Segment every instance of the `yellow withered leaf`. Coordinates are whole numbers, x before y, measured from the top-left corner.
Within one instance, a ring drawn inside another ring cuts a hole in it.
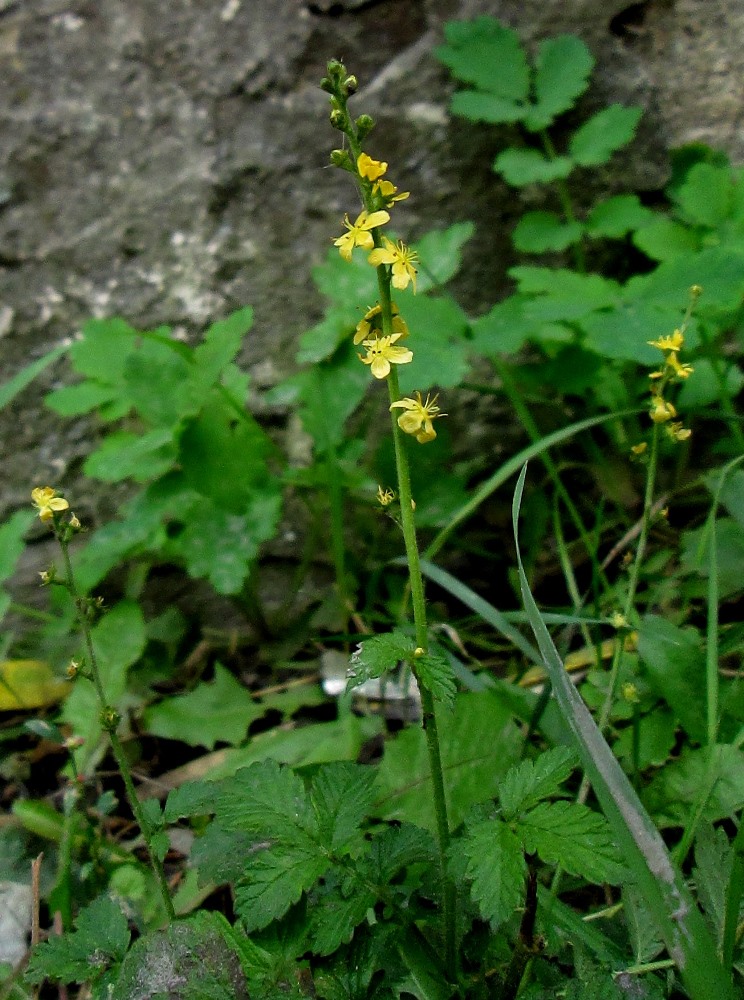
[[[0,711],[12,711],[44,707],[55,704],[65,698],[71,689],[71,684],[55,675],[47,662],[34,660],[0,660]]]

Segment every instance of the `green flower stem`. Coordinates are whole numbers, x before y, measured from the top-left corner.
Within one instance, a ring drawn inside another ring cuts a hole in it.
[[[564,179],[556,179],[556,188],[566,222],[573,223],[577,221],[568,187]],[[586,261],[582,235],[577,243],[573,244],[573,253],[577,271],[582,274],[586,274]],[[540,135],[544,150],[549,160],[553,161],[558,157],[547,130],[542,129]]]
[[[134,817],[145,841],[152,870],[158,885],[169,921],[175,920],[175,912],[170,892],[162,864],[152,844],[153,832],[141,806],[132,777],[131,769],[122,744],[113,725],[108,731],[111,746],[117,766],[123,780],[128,801]],[[66,575],[67,586],[75,604],[79,624],[84,640],[90,674],[100,705],[102,713],[108,711],[108,705],[92,640],[90,625],[85,612],[85,600],[78,593],[74,578],[67,541],[61,534],[55,518],[55,533],[62,549]]]

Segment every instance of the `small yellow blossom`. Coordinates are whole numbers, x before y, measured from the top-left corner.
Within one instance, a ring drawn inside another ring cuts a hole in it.
[[[382,313],[382,307],[378,304],[373,307],[369,308],[356,327],[353,343],[357,345],[370,338],[371,335],[377,336],[381,335]],[[399,309],[395,303],[391,303],[392,321],[392,331],[402,339],[410,335],[407,325],[399,313]]]
[[[390,207],[394,203],[405,200],[410,197],[410,192],[402,192],[398,193],[397,187],[391,182],[387,180],[381,180],[374,183],[372,191],[373,195],[381,200],[386,207]]]
[[[40,519],[45,522],[52,520],[55,513],[60,512],[69,508],[69,502],[58,495],[56,490],[50,487],[32,489],[31,495],[33,504],[38,508]]]
[[[684,343],[684,336],[679,329],[675,329],[672,335],[661,338],[655,341],[647,341],[649,345],[657,348],[663,351],[679,351],[682,347]]]
[[[637,687],[631,682],[627,682],[622,685],[622,696],[625,701],[636,705],[640,700]]]
[[[79,674],[80,670],[80,662],[73,658],[68,665],[66,669],[66,674],[69,679],[74,679]]]
[[[361,153],[357,160],[357,169],[360,176],[370,181],[376,181],[386,173],[388,165],[387,162],[383,162],[375,160],[365,153]]]
[[[673,404],[669,402],[659,395],[652,396],[652,407],[648,414],[654,423],[664,423],[675,417],[677,412]]]
[[[350,222],[348,214],[344,216],[344,224],[349,231],[333,241],[338,248],[341,255],[346,261],[351,261],[353,248],[357,246],[367,249],[374,247],[374,242],[371,230],[388,222],[390,217],[388,212],[381,210],[370,214],[364,209],[353,224]]]
[[[376,495],[377,499],[381,506],[386,507],[390,505],[395,499],[395,492],[388,488],[383,490],[382,486],[378,486],[378,490]]]
[[[418,646],[417,646],[414,651],[413,655],[417,658],[421,658],[420,657],[425,655],[425,651],[422,647]]]
[[[613,627],[617,629],[626,629],[630,626],[625,615],[618,611],[614,611],[610,618],[610,622]]]
[[[382,237],[384,246],[374,249],[368,257],[368,261],[371,265],[376,267],[382,264],[392,265],[392,284],[396,289],[403,290],[412,282],[414,293],[416,289],[416,270],[413,265],[417,260],[417,254],[399,240],[396,246],[389,238]]]
[[[665,428],[666,432],[672,440],[679,442],[689,439],[692,433],[691,429],[684,428],[681,421],[667,424]]]
[[[647,442],[641,442],[631,447],[631,451],[634,455],[639,456],[643,454],[647,449]]]
[[[80,521],[78,517],[73,512],[70,518],[69,525],[72,529],[76,530],[80,530],[82,526]]]
[[[677,353],[673,351],[669,353],[666,361],[667,365],[673,372],[676,377],[683,380],[688,378],[693,373],[694,369],[690,364],[680,363],[677,356]]]
[[[416,399],[405,397],[391,404],[390,409],[400,408],[406,411],[398,416],[397,421],[400,428],[407,434],[415,435],[418,442],[423,444],[433,440],[436,436],[432,421],[446,415],[439,412],[440,408],[436,405],[437,395],[432,400],[428,394],[423,403],[420,392],[416,392]]]
[[[395,342],[401,337],[400,333],[387,337],[379,337],[375,339],[364,341],[364,345],[367,350],[367,357],[359,356],[363,363],[370,365],[372,374],[376,379],[384,379],[390,374],[391,364],[404,364],[413,361],[413,353],[405,348],[394,346]]]

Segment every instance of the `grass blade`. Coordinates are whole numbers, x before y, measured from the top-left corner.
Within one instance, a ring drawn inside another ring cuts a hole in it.
[[[62,344],[35,361],[25,367],[12,378],[0,386],[0,409],[4,408],[44,370],[59,357],[69,349],[70,344]]]
[[[733,985],[716,954],[714,943],[684,880],[674,865],[663,841],[576,689],[570,680],[532,596],[522,562],[518,541],[518,521],[526,473],[526,465],[520,475],[513,499],[512,516],[522,597],[538,645],[553,686],[554,696],[571,732],[585,770],[629,867],[635,883],[656,921],[659,932],[692,1000],[733,1000]]]

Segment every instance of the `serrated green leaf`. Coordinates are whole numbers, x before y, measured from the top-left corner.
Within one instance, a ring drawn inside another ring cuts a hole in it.
[[[316,815],[319,834],[325,844],[334,851],[345,850],[357,840],[361,823],[369,813],[375,798],[376,791],[375,787],[376,773],[373,769],[345,761],[336,761],[319,769],[312,782],[310,796]]]
[[[441,230],[432,230],[416,241],[415,248],[419,258],[419,272],[417,291],[424,292],[436,287],[443,285],[458,273],[462,265],[462,248],[475,232],[475,225],[471,222],[461,222]]]
[[[714,822],[739,812],[744,805],[744,753],[733,744],[696,748],[684,748],[676,759],[667,763],[645,789],[644,798],[659,827],[686,826],[689,822],[691,809],[698,810],[702,820]],[[710,752],[715,753],[715,760],[711,763]]]
[[[301,365],[315,364],[332,356],[344,338],[350,336],[361,314],[351,314],[347,303],[343,306],[333,306],[329,308],[321,321],[301,335],[299,339],[299,348],[296,358],[297,363]]]
[[[701,637],[695,628],[682,629],[667,619],[653,615],[646,615],[639,625],[637,645],[646,676],[657,695],[668,703],[690,737],[696,742],[704,742],[706,733],[704,714],[699,709],[705,702],[705,656]]]
[[[59,936],[52,936],[33,950],[25,975],[29,982],[39,983],[48,978],[61,983],[83,983],[100,977],[107,968],[123,959],[129,945],[130,935],[127,920],[120,908],[109,896],[101,895],[81,911],[75,923],[75,930]]]
[[[304,428],[313,438],[316,451],[320,456],[326,454],[330,448],[340,445],[345,435],[345,422],[360,404],[369,388],[369,373],[364,365],[360,365],[357,354],[349,338],[330,359],[316,363],[293,379],[294,385],[298,388],[297,405]]]
[[[720,949],[723,943],[723,936],[725,923],[727,895],[734,857],[732,846],[723,828],[715,828],[709,823],[705,823],[701,827],[695,840],[694,856],[695,864],[692,875],[699,901],[709,921],[715,939]]]
[[[666,335],[678,320],[680,312],[669,309],[658,308],[654,305],[630,301],[617,303],[613,308],[590,311],[576,319],[585,336],[582,342],[584,347],[603,357],[652,365],[658,360],[658,350],[649,346],[648,341]]]
[[[684,183],[675,190],[673,195],[678,204],[682,218],[693,225],[701,225],[713,228],[718,226],[730,216],[734,202],[735,188],[730,168],[703,162],[693,165],[686,177]]]
[[[615,151],[628,144],[633,137],[643,110],[638,107],[627,107],[617,104],[613,104],[595,114],[576,130],[569,143],[569,150],[572,158],[581,166],[593,166],[604,163],[610,158]]]
[[[435,49],[435,56],[449,68],[457,78],[482,90],[513,101],[526,101],[529,94],[529,71],[527,62],[518,34],[492,17],[483,16],[471,21],[451,21],[445,25],[446,44]]]
[[[600,814],[577,802],[558,801],[554,802],[540,802],[531,810],[520,818],[517,825],[517,835],[523,839],[527,853],[537,853],[543,861],[560,866],[570,873],[582,876],[596,883],[618,883],[628,874],[623,867],[607,820]]]
[[[273,536],[279,517],[281,501],[278,485],[268,480],[265,492],[256,492],[250,497],[244,515],[230,514],[217,508],[206,500],[192,510],[183,532],[170,542],[172,553],[183,559],[190,575],[196,578],[203,577],[209,579],[217,592],[223,594],[235,594],[240,592],[258,553],[260,544]]]
[[[311,902],[308,932],[314,953],[325,956],[332,954],[343,944],[350,941],[357,926],[365,920],[368,909],[376,903],[375,893],[368,887],[354,880],[345,893],[339,879],[332,876],[325,880],[325,884],[314,894]]]
[[[359,254],[355,255],[350,262],[343,260],[337,250],[330,248],[324,263],[312,269],[312,276],[319,290],[342,309],[351,310],[350,320],[357,314],[353,311],[359,309],[359,318],[365,308],[373,304],[378,294],[377,277],[375,269],[368,264],[365,257]]]
[[[351,690],[370,679],[379,677],[393,669],[402,661],[407,661],[412,658],[415,647],[415,643],[412,638],[397,630],[392,632],[374,636],[361,642],[351,657],[348,675],[347,690]]]
[[[521,842],[508,826],[499,820],[486,820],[468,829],[462,839],[453,845],[453,851],[463,853],[467,859],[466,875],[472,882],[471,892],[483,918],[491,923],[494,929],[510,919],[517,910],[523,905],[527,867]]]
[[[49,393],[45,398],[45,405],[61,416],[69,417],[83,414],[116,400],[118,393],[111,385],[94,381],[85,381],[69,386],[64,386]]]
[[[248,856],[243,877],[235,889],[235,908],[248,933],[262,928],[285,914],[289,908],[327,872],[331,863],[318,846],[303,844],[283,844]]]
[[[634,245],[652,259],[658,261],[666,261],[692,254],[699,249],[699,240],[694,231],[680,223],[668,218],[659,217],[634,233],[632,238]]]
[[[505,819],[510,820],[520,812],[530,809],[541,800],[556,794],[577,764],[576,754],[570,749],[565,747],[555,747],[543,753],[535,760],[525,759],[507,772],[499,787],[499,800]]]
[[[539,253],[562,250],[580,240],[584,227],[578,222],[564,223],[556,213],[548,211],[525,212],[515,228],[512,237],[515,247],[522,252]]]
[[[456,687],[454,671],[450,662],[442,653],[432,652],[415,658],[415,668],[420,681],[431,693],[436,701],[442,702],[450,710],[454,705],[456,693]]]
[[[473,351],[479,354],[489,355],[493,354],[504,355],[515,353],[521,349],[536,329],[535,321],[526,319],[524,312],[525,299],[517,295],[513,295],[492,307],[490,311],[472,322],[471,326]]]
[[[395,947],[402,931],[391,922],[379,922],[363,933],[356,933],[349,947],[343,947],[314,974],[314,986],[319,997],[325,1000],[396,1000],[400,992],[396,985],[403,977],[403,969]]]
[[[241,769],[235,775],[220,782],[216,790],[215,810],[220,821],[226,828],[246,831],[262,837],[283,842],[295,840],[300,832],[306,837],[317,833],[317,820],[303,782],[290,768],[279,765],[270,759]],[[199,789],[194,789],[191,793],[199,795]],[[182,809],[182,803],[177,799],[176,804]]]
[[[500,174],[508,184],[519,187],[537,183],[547,183],[568,177],[575,165],[571,158],[563,156],[549,158],[536,150],[510,148],[499,154],[493,162],[493,170]]]
[[[224,742],[233,745],[243,742],[250,724],[264,713],[264,707],[253,699],[248,691],[219,662],[215,667],[214,681],[210,683],[203,682],[188,693],[165,699],[147,709],[143,717],[143,723],[147,731],[162,738],[179,740],[192,746],[203,746],[212,751],[217,742]]]
[[[193,349],[193,363],[197,370],[199,379],[204,386],[216,383],[227,365],[232,362],[240,348],[243,339],[253,325],[253,310],[249,306],[234,312],[226,318],[215,322],[205,332],[202,342]]]
[[[443,765],[446,781],[450,821],[453,828],[461,822],[472,804],[495,797],[502,777],[519,754],[520,738],[510,712],[496,694],[485,692],[477,694],[462,694],[456,700],[453,713],[439,712],[437,717]],[[429,760],[425,737],[419,728],[411,728],[400,733],[386,744],[385,754],[378,770],[378,796],[374,809],[375,814],[387,819],[407,820],[429,830],[436,830],[430,787]]]
[[[637,195],[627,195],[612,196],[596,204],[586,219],[586,233],[592,237],[598,238],[602,237],[619,238],[631,231],[647,225],[653,217],[653,212],[642,205]]]
[[[537,53],[533,83],[535,102],[525,120],[526,127],[536,132],[548,127],[557,115],[571,108],[579,97],[588,87],[590,74],[594,65],[594,59],[585,44],[574,35],[560,35],[541,42]]]
[[[451,97],[450,108],[453,115],[466,118],[475,122],[484,122],[488,124],[513,123],[523,119],[529,107],[522,102],[518,102],[483,91],[466,90],[457,92]]]
[[[744,294],[744,246],[721,247],[717,246],[662,262],[653,272],[632,278],[626,287],[631,295],[639,300],[652,301],[658,306],[667,306],[676,308],[679,315],[687,302],[691,285],[700,284],[705,291],[697,306],[698,315],[704,316],[709,313],[716,317],[723,311],[737,309]]]
[[[624,905],[624,913],[636,964],[650,962],[664,950],[664,942],[659,936],[653,915],[649,910],[640,894],[631,882],[622,888],[622,897]]]
[[[175,465],[178,452],[172,428],[162,427],[139,435],[126,431],[119,431],[109,434],[95,451],[89,455],[84,464],[85,475],[107,482],[118,482],[129,477],[136,482],[145,482],[163,475]]]
[[[432,865],[436,863],[437,855],[434,840],[430,832],[410,823],[403,823],[398,826],[387,827],[373,838],[368,855],[364,859],[365,876],[382,890],[389,885],[402,869],[414,864]]]
[[[123,319],[118,317],[106,319],[91,319],[83,325],[80,339],[74,341],[70,348],[70,358],[78,373],[106,384],[119,385],[123,382],[125,364],[139,333]]]
[[[403,395],[409,395],[417,390],[424,393],[435,386],[442,389],[458,385],[469,370],[466,335],[468,330],[468,321],[463,311],[454,300],[446,296],[438,297],[418,295],[407,300],[401,310],[410,330],[414,357],[412,363],[400,366],[399,379],[400,390]],[[423,349],[416,351],[416,344],[421,344]]]

